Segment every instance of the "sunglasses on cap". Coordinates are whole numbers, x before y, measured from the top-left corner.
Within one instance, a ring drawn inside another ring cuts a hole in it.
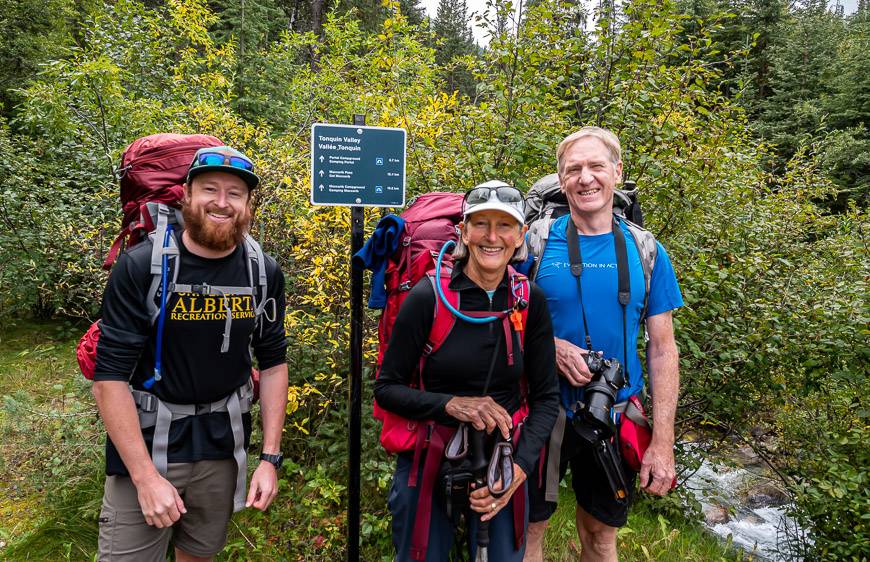
[[[251,172],[253,169],[253,163],[245,157],[229,155],[217,152],[203,152],[197,155],[196,166],[222,166],[227,165],[231,167],[237,168]]]
[[[492,199],[494,193],[498,201],[507,205],[517,208],[520,212],[524,212],[524,197],[521,191],[514,187],[505,185],[499,186],[478,186],[465,193],[463,206],[465,213],[471,207],[488,202]]]

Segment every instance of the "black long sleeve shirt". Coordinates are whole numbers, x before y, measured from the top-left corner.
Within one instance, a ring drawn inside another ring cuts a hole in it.
[[[472,324],[457,319],[444,344],[426,360],[422,377],[424,390],[409,387],[434,320],[436,296],[431,283],[425,277],[411,291],[399,311],[375,386],[375,396],[380,406],[409,419],[432,419],[439,423],[453,425],[458,423],[444,411],[447,403],[453,396],[482,396],[496,343],[500,340],[491,380],[486,394],[512,414],[521,407],[520,381],[524,373],[527,380],[529,412],[515,454],[515,461],[527,474],[531,474],[540,451],[548,439],[558,413],[558,389],[555,364],[555,349],[551,322],[544,293],[532,283],[523,352],[519,353],[519,335],[513,329],[514,366],[508,366],[502,323]],[[471,311],[507,310],[510,287],[507,274],[497,288],[491,302],[486,292],[472,281],[457,266],[449,285],[450,289],[459,292],[460,309]]]
[[[284,277],[274,260],[266,255],[267,297],[275,300],[275,307],[268,306],[261,320],[263,327],[255,329],[253,301],[250,295],[230,297],[232,316],[230,344],[227,353],[220,352],[225,319],[221,296],[181,293],[171,294],[167,300],[162,355],[162,379],[149,390],[162,400],[180,404],[206,404],[223,398],[247,382],[251,374],[252,349],[261,370],[285,363],[287,345],[284,328]],[[142,390],[144,381],[152,376],[155,362],[157,322],[152,324],[146,304],[147,294],[153,277],[150,272],[151,242],[144,242],[123,253],[113,268],[104,294],[94,381],[128,381],[134,388]],[[170,428],[168,462],[193,462],[198,460],[232,458],[233,438],[228,416],[224,411],[175,420]],[[250,287],[247,256],[241,246],[227,256],[213,260],[189,253],[178,235],[180,258],[179,283]],[[106,441],[106,474],[128,474],[111,440]],[[244,414],[246,444],[250,434],[250,415]],[[142,431],[150,450],[153,427]]]

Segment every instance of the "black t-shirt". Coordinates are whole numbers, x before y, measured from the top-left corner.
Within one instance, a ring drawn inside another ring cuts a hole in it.
[[[380,406],[409,419],[432,419],[439,423],[453,425],[458,422],[444,411],[445,405],[454,396],[482,396],[496,342],[500,341],[487,395],[512,414],[519,409],[521,401],[520,383],[524,372],[528,383],[529,415],[517,447],[515,460],[527,474],[531,473],[539,453],[548,438],[558,414],[558,389],[555,365],[555,350],[552,327],[545,296],[537,286],[532,284],[523,353],[519,353],[519,335],[513,331],[514,366],[508,366],[502,323],[498,321],[487,324],[473,324],[457,320],[443,345],[425,361],[423,377],[425,391],[410,387],[411,379],[432,328],[436,297],[431,283],[425,277],[411,291],[399,311],[375,386],[375,396]],[[509,304],[507,274],[496,290],[491,302],[486,292],[470,280],[459,268],[454,273],[449,285],[451,289],[459,292],[461,309],[470,311],[505,310]]]
[[[222,296],[187,293],[172,293],[167,300],[162,355],[162,379],[149,390],[162,400],[180,404],[206,404],[223,398],[247,382],[251,372],[251,349],[261,370],[284,363],[287,345],[284,328],[284,277],[274,260],[266,255],[267,299],[274,299],[274,308],[270,303],[256,330],[252,296],[228,296],[232,317],[229,347],[227,353],[220,353],[225,325],[225,307]],[[101,328],[98,345],[94,381],[116,380],[128,382],[137,389],[154,374],[157,322],[151,322],[146,301],[152,278],[150,271],[151,243],[147,241],[122,254],[112,270],[103,298]],[[175,420],[170,428],[168,462],[193,462],[199,460],[232,458],[233,440],[228,414],[220,412]],[[241,245],[227,257],[212,259],[196,256],[185,248],[179,234],[180,267],[177,282],[181,284],[201,284],[242,287],[250,286],[247,257]],[[128,474],[111,440],[107,438],[106,474]],[[246,447],[250,434],[250,414],[244,414]],[[153,427],[142,432],[150,451]],[[159,289],[154,301],[159,304]],[[259,299],[259,287],[254,287]]]

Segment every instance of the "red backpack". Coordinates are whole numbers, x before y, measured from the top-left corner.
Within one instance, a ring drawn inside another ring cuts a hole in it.
[[[378,324],[379,343],[377,365],[379,370],[399,308],[413,286],[429,271],[434,269],[437,256],[444,243],[449,240],[456,241],[458,237],[458,224],[462,219],[463,194],[454,193],[432,192],[420,196],[412,200],[407,208],[400,216],[405,222],[400,246],[396,252],[388,261],[385,274],[385,282],[387,301]],[[452,265],[452,255],[445,255],[445,264]],[[376,418],[379,409],[376,404]]]
[[[463,194],[455,193],[431,192],[420,196],[412,200],[401,216],[405,223],[399,248],[388,260],[385,275],[385,284],[387,300],[378,324],[378,344],[377,372],[379,372],[399,309],[412,287],[430,271],[434,268],[438,253],[447,240],[457,241],[458,235],[457,225],[462,218]],[[380,441],[387,451],[393,453],[412,450],[416,439],[417,423],[402,418],[384,410],[375,401],[373,415],[383,423]],[[445,263],[452,265],[452,256],[445,256]]]
[[[113,243],[103,265],[104,270],[110,269],[123,247],[131,247],[145,239],[156,226],[152,214],[146,206],[148,202],[163,204],[180,209],[187,172],[196,151],[201,148],[223,146],[224,142],[214,136],[201,134],[186,135],[170,133],[159,133],[140,138],[131,143],[123,152],[120,165],[116,172],[121,185],[120,196],[123,212],[122,229]]]

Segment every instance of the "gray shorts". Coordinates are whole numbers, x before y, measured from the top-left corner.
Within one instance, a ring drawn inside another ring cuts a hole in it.
[[[167,479],[175,486],[185,505],[187,512],[170,528],[159,528],[148,525],[140,508],[136,489],[129,477],[107,475],[99,523],[98,561],[165,562],[170,539],[176,548],[195,556],[214,557],[225,546],[228,524],[233,511],[233,496],[235,488],[236,464],[233,459],[220,460],[208,460],[191,463],[169,464]]]

